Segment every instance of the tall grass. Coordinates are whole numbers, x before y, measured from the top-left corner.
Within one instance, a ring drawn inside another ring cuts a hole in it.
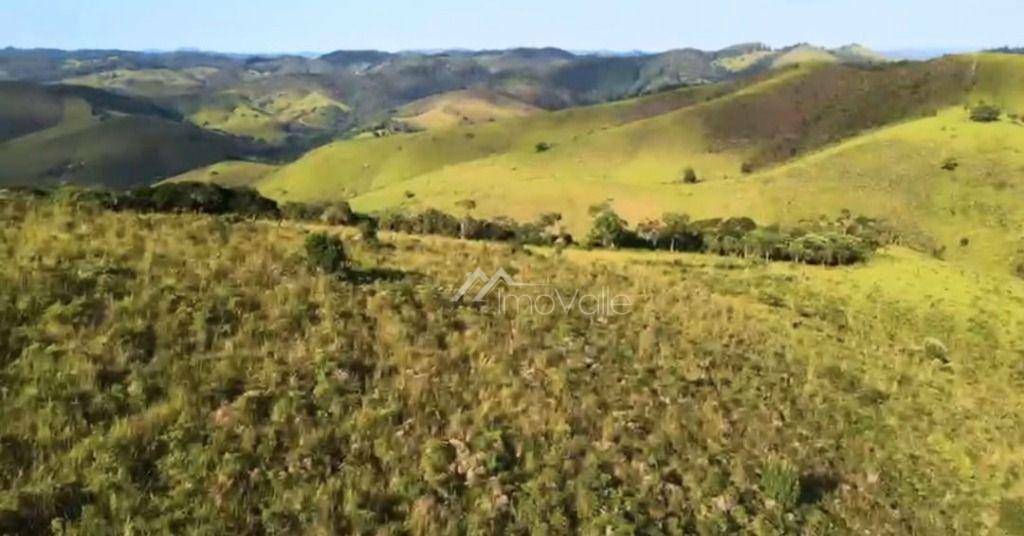
[[[978,533],[994,527],[1020,481],[1022,371],[1013,340],[984,347],[984,337],[957,326],[940,330],[924,308],[900,309],[894,299],[846,300],[823,283],[832,270],[698,256],[549,250],[382,234],[380,244],[363,244],[352,233],[342,235],[358,278],[339,278],[310,267],[304,253],[305,236],[325,229],[273,223],[228,222],[214,217],[116,214],[50,203],[13,201],[0,206],[0,533],[228,532],[565,534],[570,533]],[[468,270],[505,268],[521,282],[549,283],[563,292],[606,290],[631,296],[635,305],[628,316],[591,317],[559,310],[547,316],[450,300]],[[950,349],[950,364],[939,363],[913,347],[927,336],[942,336]]]

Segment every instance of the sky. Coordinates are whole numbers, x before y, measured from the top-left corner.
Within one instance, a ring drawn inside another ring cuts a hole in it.
[[[735,43],[759,41],[776,47],[805,42],[826,46],[860,43],[879,50],[918,48],[975,49],[1006,45],[1024,45],[1024,0],[457,0],[0,0],[0,46],[63,48],[114,48],[136,50],[169,50],[189,48],[226,52],[264,53],[279,52],[325,52],[342,49],[417,50],[458,48],[487,49],[521,46],[554,46],[571,50],[657,51],[687,47],[718,49]]]

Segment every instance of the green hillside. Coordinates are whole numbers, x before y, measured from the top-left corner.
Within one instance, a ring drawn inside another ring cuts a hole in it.
[[[21,84],[0,82],[0,143],[36,131],[51,127],[60,122],[64,115],[64,104],[62,99],[58,96],[36,91],[32,86]]]
[[[531,156],[538,143],[547,143],[556,147],[577,141],[596,132],[676,110],[726,94],[739,85],[727,84],[714,86],[703,86],[654,95],[637,99],[584,108],[578,108],[493,123],[428,132],[336,142],[313,151],[295,163],[285,167],[266,181],[264,191],[282,199],[298,200],[346,199],[370,190],[398,183],[457,164],[507,154]]]
[[[479,90],[463,90],[433,96],[408,104],[399,110],[393,119],[419,130],[439,130],[456,126],[492,122],[503,119],[529,116],[542,111],[538,108],[512,98],[499,92]]]
[[[177,115],[147,102],[88,88],[13,84],[0,87],[0,114],[5,121],[4,137],[0,137],[0,185],[16,184],[42,186],[69,183],[123,188],[146,184],[204,165],[242,155],[254,149],[228,137],[208,132],[181,121]]]
[[[589,227],[588,207],[608,199],[630,222],[659,217],[664,211],[680,211],[701,217],[747,215],[766,221],[793,221],[844,210],[896,219],[908,235],[955,258],[1007,270],[1016,236],[1012,216],[996,230],[977,225],[964,215],[940,217],[950,203],[995,203],[1016,214],[1012,198],[992,190],[994,182],[1007,191],[1022,182],[1018,149],[1024,130],[1005,114],[1002,122],[987,124],[970,122],[965,106],[987,101],[1011,113],[1024,108],[1024,58],[1002,55],[981,55],[868,68],[821,64],[786,69],[743,86],[716,86],[684,90],[649,98],[443,131],[337,143],[318,150],[270,175],[260,188],[267,195],[288,200],[351,199],[359,210],[419,209],[431,206],[458,213],[461,200],[475,200],[475,214],[530,219],[544,212],[561,211],[569,228],[580,234]],[[958,231],[965,225],[976,229],[978,245],[960,250]],[[941,169],[944,158],[960,156],[962,167],[949,173]],[[684,169],[694,168],[701,184],[680,184]],[[539,141],[551,144],[550,150],[537,151]]]
[[[171,178],[165,182],[189,182],[212,183],[227,187],[251,187],[256,185],[277,168],[277,166],[262,163],[242,161],[225,161],[189,171]]]

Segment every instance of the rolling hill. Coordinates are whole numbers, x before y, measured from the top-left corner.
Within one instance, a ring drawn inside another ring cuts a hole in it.
[[[862,64],[886,61],[863,47],[850,46],[832,50],[804,45],[775,50],[760,44],[743,44],[716,51],[686,49],[625,55],[577,54],[554,48],[519,48],[506,50],[418,52],[338,51],[320,57],[235,55],[194,52],[154,53],[94,50],[77,51],[0,49],[0,79],[81,85],[153,100],[163,107],[176,110],[198,125],[300,151],[336,138],[350,137],[386,122],[408,106],[422,106],[422,99],[466,91],[502,95],[536,108],[555,109],[602,103],[688,85],[725,81],[764,72],[775,66],[803,61],[823,61]],[[311,93],[322,105],[303,109],[315,116],[311,122],[286,118],[262,103],[282,98],[302,108]]]
[[[268,175],[278,168],[273,165],[254,162],[240,161],[224,161],[200,168],[192,170],[177,176],[169,178],[164,182],[188,182],[211,183],[231,188],[236,187],[251,187],[258,184]]]
[[[44,186],[68,183],[124,188],[147,184],[211,163],[256,152],[257,148],[232,138],[205,131],[182,121],[177,114],[144,101],[89,88],[65,86],[44,86],[20,83],[1,83],[0,88],[0,117],[5,127],[0,133],[0,184]]]
[[[794,222],[847,208],[867,215],[894,218],[908,234],[956,259],[1008,271],[1020,232],[1018,212],[1008,192],[1024,183],[1018,150],[1024,130],[1010,118],[993,124],[971,123],[965,106],[985,101],[1011,112],[1023,110],[1022,57],[989,54],[946,58],[929,62],[860,67],[820,62],[787,67],[737,85],[708,86],[612,104],[536,115],[487,125],[456,126],[447,130],[331,144],[270,175],[259,187],[266,195],[289,200],[350,199],[358,210],[441,208],[458,214],[460,201],[474,199],[477,215],[531,219],[544,212],[560,211],[573,232],[581,233],[589,226],[588,207],[607,200],[631,222],[658,217],[665,211],[683,211],[699,217],[747,215],[766,221]],[[961,248],[958,233],[965,226],[975,229],[976,246]],[[702,184],[684,186],[679,179],[688,166],[695,170]],[[941,169],[946,157],[960,157],[963,167],[950,173]],[[981,222],[995,207],[999,207],[1001,222]],[[534,148],[543,141],[550,150]]]
[[[176,59],[133,54],[34,52],[83,81],[114,89],[0,81],[0,506],[0,533],[487,534],[1021,534],[1024,519],[1024,56],[992,53],[948,57],[921,63],[881,62],[865,49],[741,45],[713,53],[685,49],[657,55],[582,56],[554,49],[432,53],[339,52],[319,58],[186,55]],[[438,208],[461,217],[535,219],[542,214],[582,239],[601,203],[634,224],[675,211],[699,219],[736,217],[696,240],[717,255],[580,245],[558,233],[538,242],[495,223],[426,215],[407,227],[387,225],[386,212]],[[3,185],[76,183],[126,188],[159,180],[253,187],[278,201],[348,202],[380,220],[335,207],[277,207],[253,194],[180,186],[114,196],[28,192]],[[286,164],[242,160],[262,149],[225,131],[291,146],[296,131],[320,140],[369,118],[395,127],[325,144]],[[865,252],[834,267],[799,255],[798,240],[836,257],[835,238],[850,240]],[[513,279],[473,300],[460,298],[480,271]],[[194,86],[177,77],[207,60],[220,63]],[[866,227],[898,237],[874,242],[857,215],[886,220]],[[726,234],[751,222],[788,227]],[[591,103],[550,112],[540,104]]]
[[[541,111],[541,109],[498,92],[481,90],[464,90],[441,94],[416,101],[401,108],[395,116],[394,120],[408,125],[417,130],[438,130],[458,125],[469,125],[532,115]]]

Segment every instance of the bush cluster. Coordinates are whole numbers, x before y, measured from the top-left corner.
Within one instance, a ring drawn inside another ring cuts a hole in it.
[[[522,224],[507,218],[497,218],[493,220],[487,220],[470,217],[459,218],[435,209],[429,209],[418,214],[388,213],[382,216],[379,221],[380,229],[408,234],[435,235],[472,240],[501,241],[532,245],[553,245],[557,243],[572,243],[572,236],[551,229],[562,218],[558,214],[545,214],[535,222]]]
[[[277,203],[248,188],[228,188],[213,184],[199,183],[170,183],[136,189],[126,192],[109,192],[113,202],[111,208],[119,210],[129,210],[141,212],[217,214],[236,214],[249,217],[274,218],[281,216]]]
[[[970,114],[970,120],[977,122],[993,122],[998,121],[1001,115],[1001,110],[997,107],[990,105],[981,104],[971,109]]]
[[[171,183],[121,192],[101,190],[61,189],[46,194],[33,189],[31,195],[49,195],[52,199],[99,205],[112,210],[172,213],[227,214],[260,218],[279,218],[359,227],[363,239],[375,243],[378,229],[406,234],[442,236],[467,240],[510,242],[526,245],[549,246],[574,244],[573,237],[557,228],[562,216],[556,213],[543,214],[535,222],[521,223],[502,216],[491,220],[455,216],[436,209],[429,209],[417,214],[390,212],[379,217],[356,213],[345,201],[319,205],[287,203],[281,207],[250,189],[225,187],[201,183]],[[881,245],[892,242],[895,236],[888,227],[875,220],[845,213],[838,219],[813,221],[785,230],[776,225],[763,227],[746,217],[692,221],[686,214],[666,214],[661,219],[642,222],[634,230],[607,203],[591,207],[593,224],[584,244],[589,247],[611,249],[625,248],[706,253],[825,265],[845,265],[864,261]],[[10,195],[25,195],[17,190]]]
[[[824,265],[845,265],[865,261],[875,249],[894,240],[894,234],[882,223],[866,217],[853,217],[847,213],[837,219],[808,222],[790,229],[783,229],[776,225],[761,227],[754,220],[745,217],[692,221],[686,214],[666,214],[662,219],[643,222],[633,229],[610,208],[604,206],[592,211],[595,219],[587,240],[588,247],[603,248],[631,248],[688,252],[700,252],[726,256],[739,256]]]
[[[307,237],[305,244],[306,255],[312,267],[328,274],[336,274],[344,271],[348,264],[348,257],[343,243],[338,237],[323,233],[316,233]]]

